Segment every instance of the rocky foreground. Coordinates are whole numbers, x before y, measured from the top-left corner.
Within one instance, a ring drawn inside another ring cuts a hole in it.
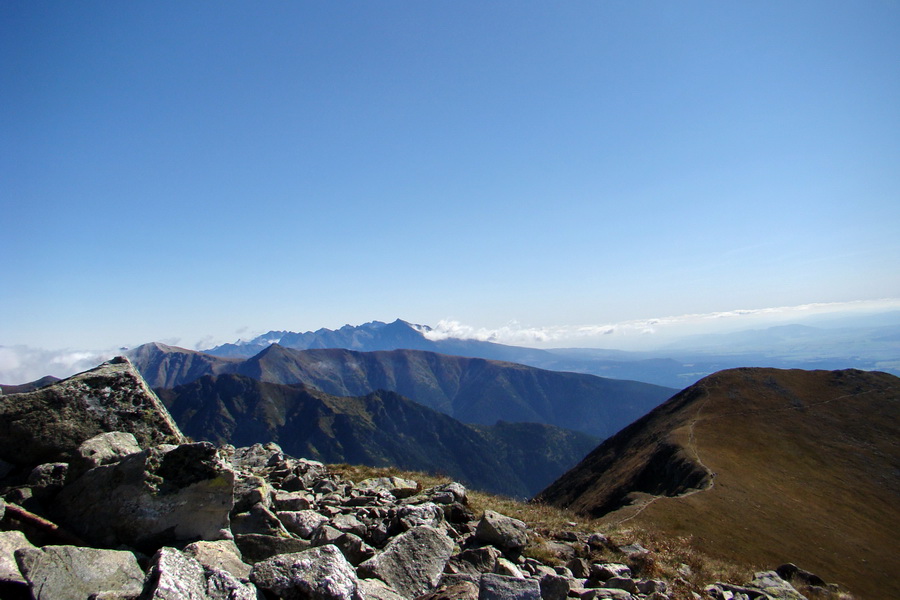
[[[491,600],[676,598],[673,582],[645,577],[634,567],[648,551],[639,546],[617,547],[603,535],[566,530],[543,532],[540,559],[524,551],[539,536],[522,522],[487,509],[476,514],[469,506],[467,489],[455,482],[426,488],[414,481],[390,476],[351,482],[318,462],[286,456],[276,444],[237,448],[184,440],[127,361],[120,360],[33,393],[0,396],[0,433],[16,443],[1,443],[0,483],[4,500],[0,502],[0,598],[70,599],[251,600],[266,598],[329,600],[468,599]],[[758,574],[747,586],[713,583],[702,592],[715,599],[804,599],[783,577],[815,577],[787,568]],[[622,560],[596,560],[600,552]]]

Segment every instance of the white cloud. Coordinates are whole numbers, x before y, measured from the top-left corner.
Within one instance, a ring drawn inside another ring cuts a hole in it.
[[[669,341],[675,337],[698,333],[721,332],[770,325],[815,315],[834,313],[858,313],[900,310],[900,299],[888,299],[880,300],[806,304],[800,305],[686,314],[593,325],[568,325],[537,327],[522,325],[515,321],[497,328],[473,327],[454,320],[442,320],[431,330],[423,330],[424,337],[434,340],[453,338],[471,339],[515,345],[551,347],[595,345],[601,347],[633,347]]]
[[[62,378],[90,369],[120,353],[118,350],[93,351],[83,351],[67,349],[57,350],[48,350],[18,345],[0,347],[0,383],[13,385],[31,382],[47,375],[51,375]]]

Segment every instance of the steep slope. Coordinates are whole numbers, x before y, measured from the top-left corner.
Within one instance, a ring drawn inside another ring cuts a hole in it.
[[[139,370],[147,383],[153,388],[170,388],[185,382],[194,380],[205,375],[213,375],[233,371],[241,361],[233,358],[224,358],[169,345],[153,342],[138,347],[128,352],[128,357]]]
[[[864,598],[884,597],[886,584],[892,587],[888,596],[900,598],[900,584],[893,575],[900,571],[900,561],[894,548],[895,533],[900,528],[900,379],[886,373],[855,371],[812,371],[764,369],[736,369],[713,374],[687,389],[595,449],[582,462],[541,493],[537,500],[600,517],[610,524],[628,522],[629,526],[644,527],[670,535],[691,536],[697,546],[735,561],[771,565],[792,561],[830,581],[841,582]]]
[[[364,353],[338,349],[297,351],[274,345],[235,367],[235,372],[263,381],[288,384],[303,383],[333,395],[359,396],[381,389],[393,391],[464,422],[490,425],[499,420],[550,424],[606,438],[647,412],[675,393],[673,389],[634,382],[606,379],[581,374],[546,371],[521,365],[409,350],[401,350]]]
[[[243,446],[274,441],[290,454],[336,463],[342,462],[447,473],[481,489],[519,497],[530,497],[580,459],[597,443],[596,438],[546,425],[502,425],[477,429],[390,392],[379,391],[360,397],[336,397],[298,385],[283,385],[259,381],[239,375],[222,375],[217,377],[209,376],[171,390],[159,390],[160,396],[183,431],[194,438]]]

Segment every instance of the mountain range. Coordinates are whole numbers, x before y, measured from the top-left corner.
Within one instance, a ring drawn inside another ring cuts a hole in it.
[[[608,379],[584,374],[554,372],[512,363],[410,350],[362,352],[340,349],[296,350],[272,344],[248,359],[224,358],[154,343],[138,347],[129,354],[131,359],[152,388],[170,388],[193,381],[204,375],[240,374],[262,382],[285,384],[301,383],[335,396],[361,396],[380,390],[395,392],[465,423],[491,425],[498,421],[542,423],[579,431],[600,438],[608,437],[670,397],[678,390],[643,383]]]
[[[900,597],[899,563],[894,536],[900,526],[900,378],[886,373],[851,370],[829,371],[731,369],[710,376],[683,391],[603,443],[535,499],[600,518],[606,527],[623,526],[653,531],[662,536],[689,536],[697,546],[721,556],[763,565],[793,561],[831,581],[839,582],[867,598]]]
[[[300,384],[286,385],[261,381],[237,374],[206,375],[190,383],[156,391],[182,431],[193,438],[242,446],[275,441],[289,454],[328,462],[384,466],[446,474],[476,488],[520,498],[531,497],[576,463],[598,443],[598,439],[585,434],[538,423],[500,423],[490,426],[466,425],[448,416],[389,391],[378,391],[358,397],[336,397]]]
[[[817,325],[792,324],[728,333],[690,336],[652,351],[636,352],[590,348],[533,349],[471,339],[439,338],[430,327],[399,320],[389,323],[375,321],[357,326],[346,325],[337,330],[322,329],[312,332],[271,331],[250,340],[217,346],[203,352],[219,356],[249,358],[274,343],[293,349],[343,348],[360,351],[415,349],[455,355],[513,362],[548,370],[577,372],[618,379],[633,380],[681,389],[712,373],[726,368],[758,366],[779,368],[880,370],[900,376],[900,313],[884,313],[867,319],[846,317],[841,319],[811,321]]]

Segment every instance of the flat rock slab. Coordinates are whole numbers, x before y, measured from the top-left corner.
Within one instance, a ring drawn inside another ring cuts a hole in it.
[[[20,570],[30,586],[34,600],[83,600],[94,594],[105,592],[122,592],[135,595],[140,594],[143,587],[144,574],[132,552],[68,546],[46,546],[42,548],[26,548],[16,551],[16,557]]]
[[[411,529],[399,535],[390,541],[381,553],[359,565],[358,570],[361,577],[377,578],[385,582],[401,594],[409,598],[415,598],[431,591],[436,588],[454,547],[453,541],[441,531],[424,526]]]

